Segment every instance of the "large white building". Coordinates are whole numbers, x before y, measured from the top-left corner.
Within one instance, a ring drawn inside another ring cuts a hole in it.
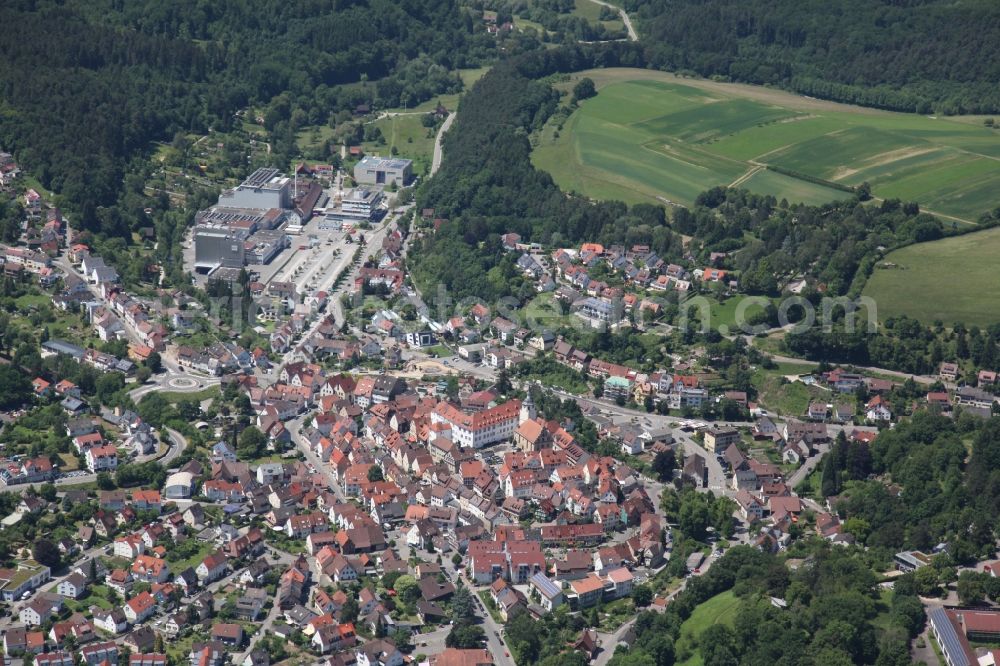
[[[380,190],[359,187],[351,191],[348,195],[343,198],[341,209],[344,216],[367,220],[369,220],[373,218],[377,208],[382,199],[382,194]]]
[[[357,163],[354,169],[354,179],[360,185],[388,185],[405,186],[412,178],[412,160],[393,158],[384,158],[377,156],[366,156]]]
[[[440,402],[431,413],[432,423],[446,424],[450,428],[452,441],[462,447],[481,448],[490,444],[512,438],[515,431],[519,424],[521,415],[521,404],[519,400],[512,400],[500,405],[469,415],[448,402]]]
[[[292,208],[291,179],[273,168],[259,168],[242,183],[234,188],[221,192],[217,204],[224,207],[268,210],[269,209],[288,209]]]

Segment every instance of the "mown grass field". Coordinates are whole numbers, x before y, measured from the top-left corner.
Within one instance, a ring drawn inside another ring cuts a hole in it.
[[[590,0],[575,0],[575,6],[573,14],[586,19],[592,23],[601,24],[610,30],[620,30],[624,28],[624,24],[620,19],[601,21],[600,17],[602,6]]]
[[[720,623],[732,627],[740,601],[730,589],[709,599],[695,609],[689,618],[683,622],[678,643],[678,648],[685,646],[694,648],[700,635],[710,626]],[[693,655],[685,661],[678,663],[684,666],[701,666],[704,662],[699,652],[695,651]]]
[[[996,259],[1000,254],[1000,227],[907,247],[888,254],[883,262],[894,264],[895,268],[875,268],[864,290],[864,295],[876,300],[879,319],[906,314],[928,324],[940,319],[947,326],[959,321],[967,325],[987,325],[995,322],[1000,308],[1000,292],[997,288]]]
[[[700,192],[717,185],[736,185],[792,201],[820,203],[850,196],[840,189],[766,169],[770,165],[835,185],[852,187],[869,181],[876,197],[918,201],[924,209],[969,223],[996,205],[995,193],[1000,185],[1000,132],[964,119],[941,118],[887,112],[826,102],[770,89],[682,78],[649,70],[613,69],[582,72],[596,82],[600,94],[584,102],[560,129],[551,122],[536,138],[533,162],[551,173],[563,189],[574,190],[596,199],[615,198],[631,203],[670,201],[689,206]]]

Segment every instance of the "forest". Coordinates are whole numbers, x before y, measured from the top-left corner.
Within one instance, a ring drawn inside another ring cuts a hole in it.
[[[311,0],[293,3],[265,0],[216,3],[199,0],[173,2],[106,0],[14,0],[0,4],[0,24],[19,27],[0,33],[0,146],[12,152],[45,188],[58,193],[62,210],[75,214],[86,229],[117,233],[120,218],[135,227],[128,210],[113,211],[132,161],[144,154],[154,140],[171,140],[176,133],[229,129],[236,111],[249,105],[260,106],[272,134],[287,138],[297,126],[326,123],[330,116],[363,103],[375,108],[407,102],[418,103],[441,91],[454,90],[456,78],[442,74],[459,67],[477,66],[495,56],[496,40],[476,27],[472,17],[453,1],[419,0]]]
[[[869,548],[892,552],[906,548],[930,551],[939,543],[947,543],[947,560],[957,564],[967,564],[994,555],[997,525],[994,517],[1000,504],[1000,426],[995,419],[981,420],[969,416],[956,419],[921,410],[891,430],[884,430],[870,446],[838,442],[823,463],[823,494],[836,498],[831,502],[845,521],[846,528]]]
[[[704,254],[710,251],[731,252],[738,250],[731,267],[740,271],[741,290],[755,295],[777,295],[779,287],[778,278],[802,275],[812,277],[826,294],[855,296],[860,292],[877,258],[884,249],[939,238],[947,231],[936,218],[920,212],[917,203],[902,203],[898,200],[887,200],[877,207],[860,205],[867,196],[863,190],[852,199],[818,206],[790,205],[785,201],[778,202],[772,197],[719,187],[700,194],[693,209],[677,208],[672,226],[677,232],[695,237]]]
[[[992,369],[999,362],[1000,325],[992,325],[985,329],[974,326],[967,327],[960,322],[949,323],[947,329],[942,321],[928,326],[906,316],[887,319],[877,333],[871,333],[859,326],[849,332],[840,322],[833,325],[829,331],[815,328],[785,337],[783,343],[785,350],[811,360],[835,363],[849,363],[864,366],[874,366],[915,374],[935,374],[942,361],[961,361],[974,368]],[[972,386],[976,383],[976,373],[971,371],[961,379]],[[818,301],[816,293],[809,296]]]
[[[821,541],[801,541],[781,555],[772,555],[742,545],[729,550],[705,575],[690,578],[684,590],[672,600],[664,613],[640,612],[635,623],[636,640],[630,649],[619,648],[608,663],[612,666],[669,666],[676,663],[702,663],[708,666],[739,664],[780,664],[790,666],[846,666],[852,664],[873,664],[891,666],[910,664],[908,640],[919,633],[924,623],[923,610],[910,574],[897,580],[896,589],[881,599],[871,565],[861,550],[832,546]],[[682,636],[682,626],[699,605],[722,593],[732,594],[736,604],[730,620],[712,623],[696,637]],[[771,600],[781,599],[787,607],[779,607]]]
[[[987,0],[956,3],[945,0],[846,0],[839,2],[805,0],[625,0],[626,8],[637,13],[639,29],[651,66],[750,83],[786,87],[806,95],[886,109],[939,114],[1000,112],[1000,92],[994,83],[1000,79],[1000,4]]]

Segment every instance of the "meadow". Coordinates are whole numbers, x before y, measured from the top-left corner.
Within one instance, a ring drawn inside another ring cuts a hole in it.
[[[704,663],[701,655],[697,650],[698,639],[707,628],[715,624],[723,624],[732,628],[736,613],[739,609],[740,601],[730,589],[709,599],[695,608],[691,616],[681,624],[680,636],[677,642],[678,652],[682,654],[688,649],[694,653],[683,662],[679,661],[684,666],[700,666]]]
[[[1000,309],[1000,295],[996,272],[996,259],[1000,254],[1000,227],[926,243],[908,246],[888,254],[872,274],[863,293],[876,301],[880,320],[904,314],[930,325],[938,319],[948,326],[956,322],[984,326],[996,322],[996,316]]]
[[[598,85],[599,95],[584,102],[560,127],[553,120],[534,139],[533,163],[551,173],[561,187],[597,199],[620,199],[627,202],[692,204],[699,193],[716,185],[734,185],[793,201],[816,204],[851,196],[844,190],[868,181],[875,197],[918,201],[924,209],[957,222],[974,222],[981,213],[996,206],[995,192],[1000,185],[1000,132],[968,119],[933,117],[887,112],[822,101],[766,88],[693,79],[648,70],[610,69],[582,72],[573,79],[588,76]]]

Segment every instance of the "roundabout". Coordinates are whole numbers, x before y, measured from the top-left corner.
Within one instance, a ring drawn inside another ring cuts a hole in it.
[[[191,390],[198,387],[199,383],[195,380],[189,377],[173,377],[168,380],[167,384],[170,388],[180,390]]]

